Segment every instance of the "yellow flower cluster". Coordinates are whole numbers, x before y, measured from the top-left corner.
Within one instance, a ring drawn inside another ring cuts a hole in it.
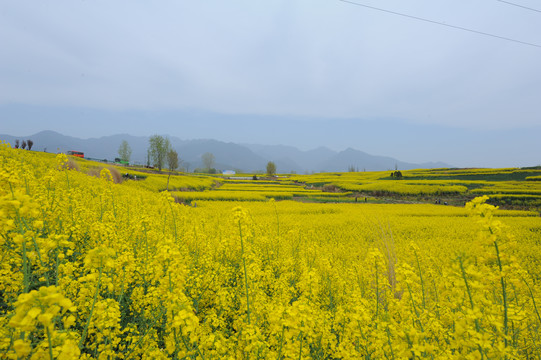
[[[362,184],[355,184],[338,182],[334,183],[339,187],[345,190],[364,192],[378,192],[398,194],[408,194],[412,195],[427,194],[435,194],[439,195],[448,194],[458,194],[467,192],[467,187],[461,185],[447,184],[438,184],[434,183],[430,184],[420,184],[416,182],[386,181],[378,181],[376,182],[369,182]]]
[[[69,359],[76,358],[80,355],[80,351],[75,342],[77,334],[69,329],[75,322],[75,316],[67,314],[76,310],[71,301],[62,295],[56,286],[49,286],[18,295],[17,301],[13,303],[14,313],[7,323],[7,328],[3,330],[9,334],[12,341],[6,354],[9,359],[25,358],[32,354],[31,359],[53,358],[60,359]]]
[[[334,173],[307,175],[294,175],[289,180],[316,185],[332,184],[343,190],[369,193],[419,196],[424,195],[476,195],[490,194],[499,195],[504,194],[519,195],[523,196],[523,204],[538,206],[541,196],[541,188],[534,180],[541,175],[541,169],[428,169],[408,170],[402,171],[403,177],[399,179],[390,177],[390,172],[368,172]]]
[[[15,359],[409,359],[524,359],[541,357],[541,319],[538,308],[541,297],[541,219],[536,213],[501,211],[486,203],[487,197],[478,198],[463,208],[415,204],[322,204],[287,201],[232,202],[198,201],[197,208],[178,204],[170,193],[145,190],[133,181],[115,185],[106,169],[98,179],[70,168],[61,154],[57,159],[0,145],[0,358]]]
[[[281,185],[275,182],[270,184],[265,182],[243,181],[238,181],[234,183],[229,181],[224,184],[211,190],[201,191],[189,191],[175,192],[175,196],[182,201],[206,200],[229,201],[266,201],[270,199],[289,200],[296,198],[316,199],[321,198],[327,199],[332,198],[342,198],[352,194],[349,192],[331,193],[313,189],[307,189],[300,185],[292,185],[285,183]]]
[[[166,174],[152,174],[129,170],[127,172],[123,169],[120,169],[124,174],[128,173],[133,180],[127,180],[125,185],[141,189],[144,189],[157,192],[165,190],[167,187],[168,179],[169,177],[169,190],[196,190],[200,191],[205,189],[209,189],[219,181],[216,177],[200,175],[195,175],[189,176],[176,174],[170,177]]]

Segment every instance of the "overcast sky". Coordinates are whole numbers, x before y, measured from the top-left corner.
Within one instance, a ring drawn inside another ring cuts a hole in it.
[[[357,5],[337,0],[221,0],[193,1],[85,0],[16,1],[0,0],[0,133],[26,136],[46,128],[85,138],[122,133],[136,135],[167,134],[184,138],[214,137],[218,140],[296,145],[302,148],[325,146],[340,150],[350,146],[370,153],[393,156],[406,162],[443,161],[460,166],[521,166],[541,164],[541,152],[536,140],[541,134],[541,4],[536,0],[515,0],[510,3],[497,0],[361,0]],[[435,152],[433,139],[443,135],[447,149]],[[296,132],[305,125],[308,134],[289,134],[288,123]],[[395,129],[386,134],[381,131],[387,128]],[[361,129],[365,141],[359,141]]]

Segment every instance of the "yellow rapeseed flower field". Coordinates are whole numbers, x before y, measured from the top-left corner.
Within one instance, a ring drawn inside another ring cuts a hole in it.
[[[110,170],[102,169],[98,178],[70,168],[66,155],[53,157],[0,144],[0,359],[451,359],[537,359],[541,357],[541,217],[535,212],[499,210],[486,203],[487,196],[476,198],[464,208],[423,204],[375,204],[371,203],[323,204],[288,201],[197,201],[197,207],[181,205],[171,193],[151,191],[142,183],[114,184]],[[248,193],[232,184],[222,192]],[[162,186],[162,178],[150,183],[152,189]],[[269,187],[268,194],[280,191]]]

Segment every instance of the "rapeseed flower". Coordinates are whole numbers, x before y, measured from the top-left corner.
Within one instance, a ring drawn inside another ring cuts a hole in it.
[[[524,212],[504,212],[486,203],[486,196],[472,201],[465,209],[422,204],[321,204],[286,201],[236,202],[198,202],[197,207],[181,205],[170,193],[162,192],[163,175],[149,175],[147,179],[114,184],[107,169],[102,171],[102,180],[70,168],[67,156],[17,151],[0,145],[0,358],[108,359],[309,358],[327,359],[390,358],[536,358],[540,356],[539,275],[541,269],[539,236],[540,218]],[[228,183],[224,191],[244,192],[243,200],[259,197],[255,189]],[[206,177],[193,180],[193,186],[211,187],[214,179]],[[420,191],[433,185],[421,183],[395,191]],[[267,194],[279,194],[278,184],[268,184]],[[192,179],[176,179],[179,188]],[[389,223],[385,231],[373,224]]]

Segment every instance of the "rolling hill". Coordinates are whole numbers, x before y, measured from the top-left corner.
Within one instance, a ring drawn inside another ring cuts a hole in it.
[[[189,171],[202,166],[201,155],[207,152],[213,153],[215,157],[215,167],[220,170],[233,169],[238,171],[251,172],[263,171],[268,161],[274,161],[278,172],[287,173],[331,172],[346,171],[352,167],[359,171],[369,171],[388,170],[396,168],[403,169],[449,167],[450,165],[441,162],[433,163],[417,164],[404,162],[391,157],[373,155],[351,148],[338,152],[324,147],[320,147],[310,150],[304,151],[292,146],[248,144],[239,144],[209,139],[201,139],[185,140],[175,137],[169,137],[173,147],[178,153],[183,162],[182,166]],[[132,149],[131,162],[137,164],[145,164],[147,160],[148,137],[120,134],[96,138],[82,139],[47,130],[29,136],[16,136],[5,134],[0,134],[0,140],[13,144],[16,139],[25,140],[30,139],[35,143],[32,150],[50,152],[54,153],[72,150],[81,151],[89,158],[114,160],[118,155],[118,149],[122,140],[126,140]]]

